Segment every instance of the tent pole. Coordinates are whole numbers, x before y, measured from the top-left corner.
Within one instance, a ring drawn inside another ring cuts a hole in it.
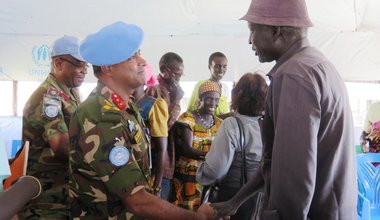
[[[12,107],[13,112],[13,116],[17,116],[17,93],[18,81],[15,81],[14,79],[13,84],[13,104],[12,102],[13,109]]]

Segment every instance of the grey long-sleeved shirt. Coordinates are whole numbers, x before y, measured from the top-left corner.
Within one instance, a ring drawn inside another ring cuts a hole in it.
[[[240,187],[241,163],[242,165],[240,145],[240,137],[238,125],[236,119],[233,117],[227,117],[222,123],[215,138],[212,143],[210,151],[207,153],[206,158],[197,171],[196,180],[202,185],[209,185],[223,179],[222,184],[231,187]],[[262,152],[262,143],[260,129],[258,122],[258,117],[253,117],[237,114],[237,115],[241,120],[243,124],[243,128],[245,135],[245,137],[246,170],[249,178],[254,171],[258,168]]]
[[[269,198],[268,206],[264,212],[263,219],[304,220],[352,220],[356,218],[357,178],[352,116],[347,93],[344,83],[334,66],[316,49],[310,46],[307,39],[301,39],[288,49],[286,53],[282,55],[268,75],[271,79],[263,128],[264,144],[262,169]]]

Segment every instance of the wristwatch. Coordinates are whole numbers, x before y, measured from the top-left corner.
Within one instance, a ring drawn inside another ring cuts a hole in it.
[[[153,186],[153,192],[156,193],[160,192],[161,191],[161,187],[157,186]]]

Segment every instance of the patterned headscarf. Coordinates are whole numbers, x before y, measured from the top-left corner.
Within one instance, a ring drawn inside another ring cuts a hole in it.
[[[219,83],[212,81],[209,80],[200,85],[199,90],[199,97],[201,97],[204,93],[212,91],[215,92],[219,93],[220,96],[221,94],[221,87]]]

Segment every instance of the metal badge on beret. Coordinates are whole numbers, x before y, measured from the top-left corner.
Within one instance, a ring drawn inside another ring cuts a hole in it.
[[[124,146],[116,146],[112,148],[109,155],[109,159],[112,164],[119,167],[125,165],[129,160],[130,154],[128,149]]]

